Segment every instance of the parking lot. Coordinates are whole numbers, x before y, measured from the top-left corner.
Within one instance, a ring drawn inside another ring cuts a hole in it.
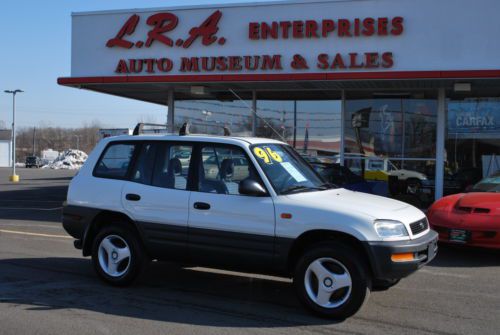
[[[308,314],[297,302],[290,280],[279,278],[198,268],[183,267],[166,263],[152,263],[137,284],[128,288],[115,288],[103,285],[94,274],[90,261],[73,248],[73,241],[62,228],[60,222],[60,207],[65,198],[67,186],[74,172],[57,170],[20,169],[21,182],[15,185],[8,182],[9,169],[0,169],[0,334],[48,334],[63,333],[88,334],[288,334],[497,334],[500,327],[500,252],[461,249],[441,246],[437,258],[429,265],[388,291],[373,292],[365,308],[351,319],[338,323],[316,318]]]

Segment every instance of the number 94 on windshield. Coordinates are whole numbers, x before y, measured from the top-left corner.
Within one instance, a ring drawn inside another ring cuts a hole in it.
[[[273,162],[274,161],[279,163],[283,162],[283,160],[281,156],[276,152],[272,150],[268,147],[262,147],[264,148],[258,147],[254,147],[253,151],[256,156],[262,160],[267,164],[272,164]]]

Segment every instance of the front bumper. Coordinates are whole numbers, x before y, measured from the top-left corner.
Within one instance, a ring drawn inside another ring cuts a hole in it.
[[[431,261],[437,255],[437,247],[438,235],[435,231],[431,230],[426,235],[414,240],[386,242],[381,241],[373,242],[365,242],[365,247],[370,258],[372,268],[374,275],[374,279],[380,279],[384,280],[399,279],[409,275]],[[411,261],[396,262],[392,260],[392,255],[397,254],[402,254],[405,253],[413,253],[415,259]]]
[[[456,225],[457,227],[453,226],[449,227],[448,226],[432,225],[433,229],[437,231],[439,235],[439,242],[453,245],[475,247],[483,248],[500,249],[500,229],[496,229],[487,227],[475,227],[472,229],[467,229],[470,227],[464,227]],[[467,232],[469,237],[466,241],[454,241],[450,240],[450,233],[451,229],[463,230]]]

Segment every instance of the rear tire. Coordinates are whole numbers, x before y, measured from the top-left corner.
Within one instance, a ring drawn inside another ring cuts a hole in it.
[[[297,295],[300,301],[308,310],[321,317],[339,320],[345,319],[355,314],[369,298],[371,283],[366,264],[361,256],[348,244],[330,242],[321,244],[305,252],[297,263],[293,280]]]
[[[92,259],[95,271],[102,280],[112,285],[119,286],[124,286],[129,285],[141,274],[146,259],[144,251],[140,242],[135,233],[130,229],[121,225],[114,224],[101,229],[96,236],[93,242],[92,249]]]

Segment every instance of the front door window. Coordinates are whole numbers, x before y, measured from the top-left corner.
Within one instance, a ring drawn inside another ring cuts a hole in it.
[[[260,181],[255,169],[242,149],[234,146],[207,145],[202,148],[200,166],[198,172],[198,177],[199,183],[198,188],[201,192],[222,194],[239,195],[239,186],[240,182],[247,178],[251,177]]]

